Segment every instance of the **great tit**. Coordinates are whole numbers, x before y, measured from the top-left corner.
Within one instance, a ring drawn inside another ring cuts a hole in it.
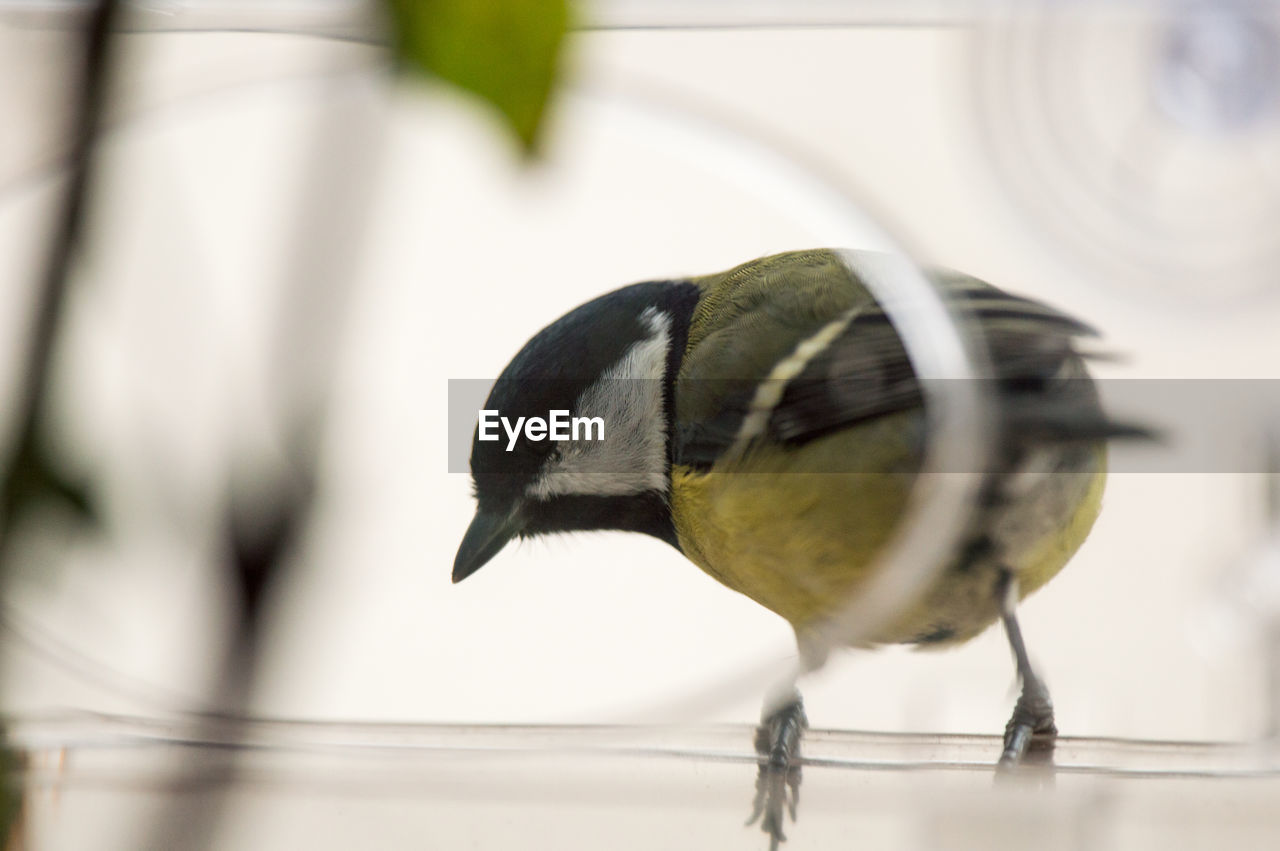
[[[931,431],[922,388],[891,318],[863,283],[869,253],[824,249],[773,254],[715,275],[631,284],[581,305],[533,336],[498,377],[484,408],[506,423],[507,435],[477,427],[470,459],[478,510],[458,549],[451,578],[461,582],[490,560],[512,539],[577,530],[617,530],[643,533],[664,540],[714,578],[784,617],[795,629],[803,671],[821,667],[829,649],[818,628],[866,584],[878,556],[906,513]],[[912,605],[856,644],[902,643],[939,646],[967,641],[1000,618],[1012,647],[1023,688],[1006,731],[1000,765],[1013,766],[1029,751],[1049,749],[1056,732],[1049,692],[1028,660],[1013,609],[1019,600],[1053,578],[1080,546],[1098,516],[1105,477],[1107,437],[1142,433],[1107,420],[1075,340],[1092,329],[1055,309],[957,272],[929,272],[944,301],[985,341],[1000,439],[962,544]],[[783,700],[767,701],[755,744],[760,757],[753,814],[776,846],[783,838],[783,809],[795,816],[800,739],[806,723],[799,692],[789,687]],[[551,440],[556,411],[565,440]],[[574,441],[569,422],[586,425]]]

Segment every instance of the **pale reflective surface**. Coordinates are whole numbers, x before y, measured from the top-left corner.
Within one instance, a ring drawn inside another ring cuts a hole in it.
[[[241,750],[225,747],[230,730],[208,727],[205,742],[185,741],[174,722],[68,714],[18,723],[13,734],[32,749],[29,827],[34,849],[137,848],[139,826],[168,806],[192,814],[211,800],[214,781],[233,764],[228,814],[212,847],[233,849],[391,847],[544,848],[758,848],[767,845],[754,828],[743,828],[755,775],[749,728],[738,725],[671,728],[328,724],[277,721],[247,723]],[[788,826],[789,848],[872,847],[886,849],[978,848],[1124,849],[1141,847],[1196,848],[1209,838],[1228,847],[1252,847],[1274,832],[1274,800],[1280,789],[1280,760],[1258,749],[1228,744],[1065,739],[1058,745],[1056,777],[1031,774],[1021,783],[995,784],[991,764],[1000,744],[995,737],[814,731],[808,736],[798,823]]]

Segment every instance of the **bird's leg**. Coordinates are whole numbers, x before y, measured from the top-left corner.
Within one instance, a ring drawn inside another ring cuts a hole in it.
[[[770,851],[777,851],[780,842],[787,840],[783,831],[784,810],[789,811],[792,821],[796,819],[799,790],[801,780],[800,745],[803,734],[808,725],[801,696],[792,683],[780,698],[772,697],[765,702],[761,723],[756,732],[755,747],[759,761],[753,810],[747,824],[761,820],[761,829],[770,836]]]
[[[1018,595],[1017,579],[1006,570],[997,586],[997,591],[1000,595],[1000,615],[1014,656],[1021,685],[1021,692],[1005,731],[1003,749],[997,768],[1001,771],[1008,771],[1023,763],[1051,764],[1057,729],[1054,722],[1053,706],[1047,687],[1031,665],[1015,612]]]

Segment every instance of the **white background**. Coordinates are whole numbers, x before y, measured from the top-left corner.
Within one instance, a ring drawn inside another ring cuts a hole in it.
[[[822,244],[869,245],[878,237],[827,215],[823,200],[780,190],[764,166],[739,165],[731,134],[673,148],[661,131],[625,117],[635,99],[662,104],[676,127],[693,115],[771,142],[823,176],[922,257],[1047,300],[1092,321],[1127,362],[1102,367],[1110,376],[1254,377],[1276,362],[1275,310],[1190,307],[1118,275],[1111,279],[1055,250],[1028,216],[1008,201],[985,158],[966,93],[965,30],[921,28],[718,32],[593,32],[573,38],[571,72],[599,95],[563,100],[553,114],[546,161],[526,169],[488,111],[468,98],[414,83],[389,92],[370,49],[281,36],[173,34],[134,37],[129,100],[109,141],[91,251],[81,264],[57,427],[81,464],[105,483],[114,505],[106,534],[86,540],[64,534],[22,550],[23,571],[10,605],[30,645],[12,643],[9,694],[24,711],[70,706],[150,713],[206,701],[226,599],[205,512],[223,487],[227,458],[263,444],[262,364],[274,331],[268,305],[288,261],[307,150],[320,106],[356,122],[385,122],[367,228],[350,234],[358,281],[339,358],[317,527],[278,597],[269,657],[254,709],[285,717],[435,721],[754,720],[764,682],[738,683],[740,672],[795,653],[782,620],[710,580],[666,545],[636,535],[581,535],[512,546],[460,587],[448,582],[453,553],[473,510],[466,476],[446,472],[447,379],[494,377],[529,335],[581,301],[634,280],[719,270],[767,252]],[[1204,739],[1251,737],[1263,726],[1262,667],[1256,646],[1202,640],[1221,577],[1261,534],[1259,476],[1114,475],[1097,528],[1067,571],[1023,607],[1025,635],[1052,688],[1063,733]],[[843,655],[803,687],[814,727],[998,732],[1012,704],[1012,664],[995,629],[959,650],[930,654],[897,649]],[[39,250],[40,222],[59,184],[47,172],[19,181],[23,162],[52,156],[37,123],[7,147],[0,224],[5,339],[20,340],[23,300]],[[31,69],[24,86],[5,74],[4,103],[31,106],[42,84],[57,91],[52,36],[10,34],[13,60]],[[12,389],[12,355],[2,375]]]

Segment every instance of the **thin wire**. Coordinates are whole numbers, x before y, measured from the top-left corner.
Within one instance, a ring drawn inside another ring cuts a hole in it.
[[[479,760],[526,756],[601,755],[646,758],[673,758],[704,762],[756,763],[748,725],[724,724],[677,727],[582,725],[484,725],[334,721],[255,720],[246,724],[237,718],[202,726],[198,736],[169,719],[79,712],[8,718],[14,742],[31,751],[66,749],[81,753],[180,747],[258,753],[272,759],[292,760],[305,755],[328,755],[348,760],[373,759],[386,769],[396,766],[426,775],[437,765],[423,755],[453,755]],[[1243,778],[1280,777],[1280,754],[1242,742],[1157,740],[1101,737],[1061,737],[1054,772],[1112,777],[1171,778]],[[994,770],[993,754],[998,752],[1001,738],[993,735],[883,732],[815,729],[808,734],[804,764],[846,770],[912,771],[927,770]]]
[[[815,2],[732,3],[691,0],[669,3],[633,3],[598,0],[571,27],[577,31],[663,32],[696,31],[877,29],[914,29],[963,26],[992,13],[992,4],[971,0],[897,0],[893,2]],[[170,32],[214,32],[271,34],[299,34],[371,44],[386,43],[385,34],[367,26],[369,2],[336,3],[263,4],[230,11],[209,3],[188,3],[177,9],[147,8],[145,4],[133,4],[129,20],[118,29],[123,33]],[[73,28],[82,14],[82,4],[0,2],[0,13],[8,12],[10,26],[51,30]]]

